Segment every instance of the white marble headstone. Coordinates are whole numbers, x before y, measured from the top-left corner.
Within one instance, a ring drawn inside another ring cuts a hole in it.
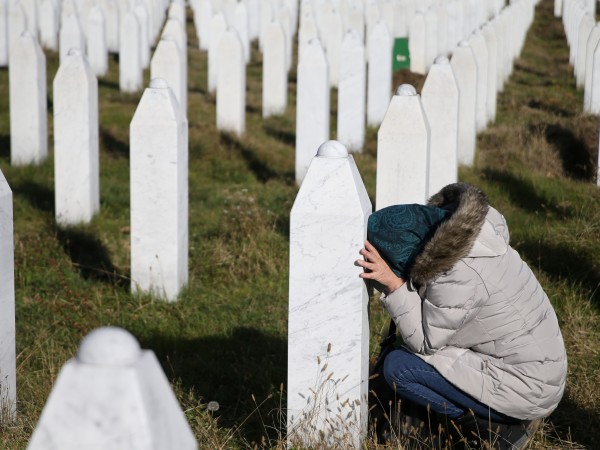
[[[418,12],[413,17],[409,25],[409,38],[410,70],[411,72],[421,74],[426,74],[427,70],[427,52],[426,41],[427,37],[425,21],[425,17],[422,12]]]
[[[186,17],[185,4],[183,1],[179,1],[175,0],[170,3],[166,3],[168,6],[167,17],[177,19],[182,24],[186,24]]]
[[[136,15],[132,12],[128,12],[122,20],[119,34],[120,38],[119,63],[119,84],[121,92],[132,93],[137,92],[142,88],[143,82],[143,71],[141,57],[140,28]]]
[[[140,0],[133,0],[135,4],[133,11],[138,20],[140,37],[139,36],[140,44],[140,56],[142,68],[145,69],[149,67],[150,59],[150,45],[148,37],[149,31],[148,32],[149,22],[148,12],[144,3]]]
[[[11,165],[39,164],[46,159],[48,151],[47,116],[46,61],[45,56],[40,46],[34,37],[25,32],[12,46],[10,54],[9,77],[10,119],[11,149]]]
[[[99,6],[95,6],[90,11],[88,18],[88,23],[87,52],[89,64],[96,76],[102,76],[106,74],[108,70],[108,49],[106,45],[106,23],[103,15],[102,10]]]
[[[245,64],[248,64],[250,60],[250,43],[248,29],[248,13],[245,1],[241,0],[236,3],[234,10],[234,19],[231,25],[235,28],[243,48]]]
[[[38,6],[36,0],[20,0],[26,14],[27,30],[31,35],[37,38],[38,36]]]
[[[188,122],[166,81],[154,78],[150,83],[150,87],[145,90],[130,125],[130,172],[131,194],[131,286],[133,292],[145,292],[168,301],[175,301],[182,288],[187,284],[188,276]]]
[[[197,13],[198,19],[198,29],[199,45],[200,49],[208,51],[210,43],[211,36],[210,31],[210,27],[211,19],[213,15],[212,5],[210,0],[199,0],[199,9]]]
[[[69,14],[61,25],[59,36],[59,60],[61,64],[64,61],[70,49],[75,48],[79,50],[80,52],[85,53],[85,40],[77,14]]]
[[[266,31],[263,47],[263,55],[262,98],[262,114],[264,118],[273,115],[279,115],[284,113],[287,105],[287,81],[285,36],[279,21],[273,20]]]
[[[563,0],[554,0],[554,16],[557,17],[562,17]]]
[[[420,97],[413,86],[405,84],[400,86],[391,101],[387,112],[378,132],[377,158],[376,201],[376,210],[398,204],[413,203],[424,204],[428,196],[428,185],[430,137],[430,128],[422,106]]]
[[[482,31],[488,51],[488,76],[487,99],[487,110],[488,122],[494,122],[496,117],[497,101],[497,74],[498,68],[497,64],[498,58],[498,42],[494,26],[489,22],[482,27]]]
[[[142,350],[136,339],[126,330],[115,327],[102,327],[91,332],[81,342],[77,354],[62,367],[28,446],[27,450],[81,450],[86,449],[137,450],[171,449],[196,450],[197,444],[191,429],[154,352],[150,350]]]
[[[458,143],[459,92],[453,70],[447,57],[443,56],[437,58],[430,69],[421,93],[421,100],[430,128],[429,184],[428,189],[429,195],[437,192],[446,185],[457,182],[458,176],[458,158],[457,153]]]
[[[56,222],[61,225],[70,225],[89,222],[99,209],[99,164],[98,89],[96,78],[89,65],[78,49],[72,49],[61,64],[55,77],[53,85],[54,101],[54,167],[55,189],[55,212]]]
[[[338,94],[337,140],[341,142],[352,152],[361,152],[365,140],[366,79],[365,49],[359,34],[353,30],[349,30],[346,34],[342,45],[340,71],[340,80]]]
[[[426,35],[425,40],[425,63],[426,71],[428,71],[437,55],[440,53],[438,47],[438,33],[440,33],[437,12],[434,8],[429,8],[424,17],[425,19],[425,31]]]
[[[594,55],[596,47],[600,41],[600,23],[597,23],[592,30],[588,39],[586,50],[586,64],[585,71],[584,94],[584,105],[583,110],[586,112],[590,112],[591,99]]]
[[[9,44],[8,23],[9,15],[8,0],[0,0],[0,67],[4,67],[8,66],[9,50]]]
[[[103,14],[105,19],[106,31],[106,43],[108,51],[114,53],[119,53],[120,42],[120,38],[119,34],[120,30],[120,20],[119,11],[117,3],[117,0],[99,0],[99,4],[102,8]]]
[[[583,88],[585,83],[585,74],[587,43],[590,35],[596,23],[593,17],[588,14],[586,14],[580,24],[578,42],[578,46],[574,70],[576,79],[576,85],[578,89]]]
[[[322,16],[320,20],[321,25],[320,34],[323,40],[322,42],[326,52],[329,70],[330,85],[333,87],[340,87],[340,71],[342,55],[343,31],[343,23],[340,15],[331,2],[324,2],[320,11]]]
[[[150,79],[160,78],[164,79],[172,91],[184,115],[188,115],[184,102],[185,86],[184,79],[185,75],[179,46],[175,38],[170,35],[161,39],[157,45],[151,61],[150,74]]]
[[[212,18],[210,24],[210,35],[211,37],[209,45],[208,58],[208,72],[207,83],[208,92],[212,93],[215,92],[217,85],[217,81],[218,67],[220,55],[218,50],[220,41],[227,28],[225,17],[222,13],[217,13]]]
[[[476,30],[469,38],[469,44],[473,53],[477,67],[477,93],[476,122],[477,132],[483,131],[486,128],[488,120],[488,110],[487,106],[488,92],[488,80],[489,58],[489,53],[483,36],[480,30]]]
[[[58,15],[55,9],[55,5],[54,0],[42,0],[40,7],[40,43],[46,48],[55,51],[58,49],[58,20],[57,22]]]
[[[459,124],[458,147],[458,162],[463,165],[472,166],[474,161],[476,144],[476,130],[477,88],[477,67],[474,55],[469,45],[468,41],[461,41],[454,51],[451,59],[451,63],[456,79],[460,94],[459,103]]]
[[[245,130],[245,98],[246,78],[243,46],[234,28],[228,28],[221,37],[218,49],[219,54],[217,80],[217,99],[216,103],[217,129],[232,132],[241,136]]]
[[[305,46],[301,55],[297,70],[296,139],[295,170],[297,185],[301,184],[310,163],[319,145],[329,139],[330,125],[330,93],[328,77],[328,68],[324,51],[318,39],[313,39]]]
[[[362,269],[354,264],[366,238],[368,218],[373,208],[353,159],[340,142],[328,141],[320,146],[317,155],[312,161],[292,208],[290,219],[290,259],[289,286],[287,420],[288,442],[309,446],[343,442],[346,448],[359,449],[367,430],[368,402],[369,325],[367,312],[369,299],[365,283],[359,276]]]
[[[18,41],[23,32],[27,31],[27,18],[23,6],[19,0],[8,0],[9,10],[9,16],[7,21],[8,27],[8,47],[9,57],[10,59],[11,49],[14,43]]]
[[[14,278],[14,245],[13,222],[13,209],[12,192],[1,170],[0,171],[0,287],[0,332],[0,416],[3,420],[12,421],[16,415],[16,360],[15,337],[15,301]]]
[[[393,40],[384,21],[379,21],[373,28],[369,41],[368,83],[367,96],[367,124],[371,126],[376,126],[380,124],[384,117],[392,95],[392,58]]]

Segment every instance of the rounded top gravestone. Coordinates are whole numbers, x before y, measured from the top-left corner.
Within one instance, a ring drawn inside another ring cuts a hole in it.
[[[416,91],[415,87],[409,84],[402,84],[397,88],[396,95],[403,96],[412,96],[417,95],[417,91]]]
[[[343,158],[348,157],[348,152],[345,146],[341,143],[335,140],[328,140],[322,144],[318,149],[317,154],[318,157],[333,158]]]
[[[448,57],[444,56],[438,56],[435,60],[434,62],[435,64],[446,65],[450,64]]]
[[[114,366],[127,365],[133,363],[139,359],[141,355],[141,349],[139,343],[132,334],[123,329],[115,327],[103,327],[94,330],[84,338],[79,347],[77,355],[77,359],[83,363],[110,366]]]
[[[155,89],[166,89],[169,87],[168,84],[165,79],[161,78],[153,78],[150,82],[149,87]]]

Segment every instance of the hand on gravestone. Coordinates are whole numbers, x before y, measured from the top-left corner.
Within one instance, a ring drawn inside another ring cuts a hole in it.
[[[366,270],[359,275],[361,278],[370,280],[381,286],[384,293],[389,295],[390,294],[404,285],[405,281],[393,272],[374,246],[365,240],[365,248],[361,249],[359,253],[364,257],[364,260],[358,259],[355,263]]]

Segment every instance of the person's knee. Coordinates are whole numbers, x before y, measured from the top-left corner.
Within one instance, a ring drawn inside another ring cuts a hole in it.
[[[388,384],[394,389],[398,386],[401,386],[406,383],[405,374],[408,369],[406,366],[406,352],[400,350],[396,350],[389,353],[384,361],[383,372],[384,377]]]

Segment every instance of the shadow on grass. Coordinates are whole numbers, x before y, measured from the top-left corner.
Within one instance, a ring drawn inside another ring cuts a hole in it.
[[[524,210],[532,213],[550,211],[558,215],[562,218],[570,217],[572,213],[569,209],[561,208],[545,197],[538,194],[535,187],[530,181],[520,178],[509,172],[490,169],[484,169],[483,174],[488,181],[501,185],[504,190],[513,204]]]
[[[561,401],[559,405],[546,422],[551,424],[554,429],[549,436],[556,435],[566,442],[573,442],[585,446],[585,448],[598,448],[597,436],[594,430],[600,430],[600,416],[597,411],[589,409],[583,408],[571,399],[566,394]]]
[[[33,181],[26,180],[10,185],[14,196],[23,196],[32,206],[41,211],[54,214],[55,208],[55,200],[54,191]]]
[[[112,89],[118,91],[120,90],[119,85],[118,83],[104,78],[98,78],[98,86],[100,87],[104,87],[108,89]]]
[[[569,247],[565,244],[557,244],[549,242],[531,241],[525,241],[518,244],[517,249],[535,267],[537,267],[552,277],[568,280],[578,283],[592,293],[591,299],[600,310],[600,266],[594,263],[594,258],[575,248]]]
[[[547,127],[545,136],[548,143],[556,149],[562,161],[563,169],[566,175],[574,179],[586,181],[592,181],[595,175],[595,165],[593,160],[591,151],[582,140],[577,137],[572,131],[557,124],[552,124]]]
[[[220,137],[221,143],[235,149],[240,152],[241,155],[250,171],[253,172],[257,179],[263,183],[265,183],[273,179],[286,181],[284,182],[289,183],[294,182],[294,174],[289,172],[279,173],[274,170],[258,157],[253,149],[245,144],[234,136],[228,133],[221,133]]]
[[[141,343],[143,347],[154,349],[169,379],[180,380],[184,389],[194,391],[202,398],[202,402],[216,401],[221,406],[218,413],[221,426],[236,427],[243,423],[240,435],[249,441],[260,442],[261,437],[266,433],[265,426],[270,430],[271,438],[276,438],[279,426],[285,427],[285,420],[278,417],[276,412],[285,407],[285,394],[280,394],[280,385],[286,382],[287,348],[287,340],[248,327],[236,327],[228,335],[210,336],[189,340],[166,338],[158,334]],[[257,411],[255,406],[265,401]]]
[[[100,131],[100,140],[101,144],[106,151],[110,154],[115,156],[124,158],[129,159],[130,155],[129,148],[129,144],[122,141],[113,136],[108,130],[101,128]]]
[[[574,112],[554,105],[551,105],[545,102],[535,99],[531,99],[527,104],[530,108],[537,109],[547,112],[557,117],[572,117],[576,114]]]
[[[295,147],[296,143],[296,137],[295,132],[291,132],[283,130],[279,127],[277,127],[264,123],[264,129],[266,134],[276,139],[286,145],[293,147]]]
[[[92,234],[86,231],[72,227],[59,227],[57,230],[57,238],[62,247],[84,279],[100,281],[106,283],[126,289],[129,289],[130,283],[128,274],[122,274],[112,263],[108,252],[105,246]]]
[[[3,158],[10,159],[11,139],[10,135],[6,135],[2,134],[4,135],[0,135],[0,158]]]

